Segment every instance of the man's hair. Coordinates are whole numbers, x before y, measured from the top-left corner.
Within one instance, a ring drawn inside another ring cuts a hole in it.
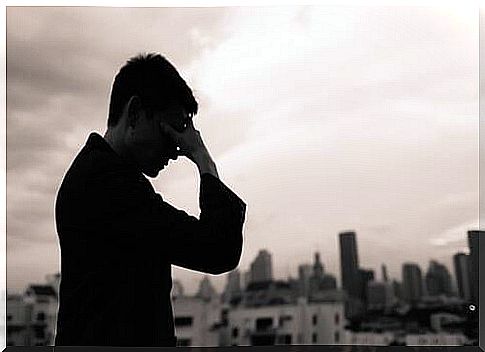
[[[142,106],[152,112],[155,110],[161,110],[177,103],[183,106],[189,114],[193,115],[197,113],[198,105],[193,95],[191,90],[172,64],[164,57],[157,53],[149,53],[138,55],[129,59],[125,65],[119,71],[114,80],[111,92],[108,121],[108,126],[113,126],[117,124],[122,113],[123,108],[132,96],[139,96]]]

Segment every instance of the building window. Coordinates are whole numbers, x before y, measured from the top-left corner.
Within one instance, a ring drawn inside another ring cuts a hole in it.
[[[44,327],[35,327],[35,338],[38,339],[43,339],[45,338],[45,334]]]
[[[45,314],[44,312],[41,312],[37,313],[37,321],[45,321]]]
[[[279,325],[280,327],[284,325],[285,321],[292,321],[292,318],[294,318],[290,315],[284,315],[279,317]]]
[[[312,322],[314,326],[317,325],[317,315],[313,315],[312,320]]]
[[[13,318],[11,314],[8,314],[7,317],[7,321],[12,321]]]
[[[314,333],[312,335],[312,343],[317,343],[317,335],[318,334]]]
[[[256,319],[256,330],[259,331],[264,331],[270,329],[273,325],[273,318],[260,318]]]
[[[178,338],[177,341],[176,346],[179,347],[186,347],[191,345],[191,339],[183,338]]]
[[[341,342],[340,341],[340,335],[339,331],[336,331],[334,334],[334,341],[337,343]]]
[[[292,336],[288,334],[284,335],[283,343],[287,345],[291,345],[292,343]]]
[[[338,313],[336,313],[335,316],[335,324],[338,325],[340,321],[340,317]]]
[[[239,331],[237,327],[234,327],[232,330],[232,336],[233,338],[237,338],[238,336]]]
[[[176,327],[191,326],[192,326],[193,322],[193,318],[191,317],[175,317],[174,319],[174,323]]]

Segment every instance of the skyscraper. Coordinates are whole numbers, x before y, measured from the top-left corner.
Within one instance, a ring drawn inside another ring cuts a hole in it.
[[[383,282],[387,282],[389,281],[387,271],[386,265],[384,264],[381,265],[382,276],[382,280]]]
[[[361,294],[361,289],[359,268],[358,253],[357,248],[356,235],[354,231],[350,231],[346,232],[339,233],[340,246],[341,276],[342,288],[351,296],[355,298],[360,298]]]
[[[321,262],[320,261],[320,256],[318,252],[316,252],[314,257],[314,261],[312,274],[310,278],[310,293],[313,294],[318,291],[319,291],[321,282],[323,277],[323,266]]]
[[[445,265],[438,263],[437,261],[431,260],[425,278],[427,293],[430,296],[451,295],[451,276],[448,270]]]
[[[324,269],[323,265],[320,260],[320,255],[317,251],[315,254],[315,259],[313,267],[313,275],[316,277],[321,278],[319,279],[323,278],[324,273]]]
[[[394,279],[393,279],[391,284],[393,289],[394,296],[399,300],[405,299],[404,298],[403,290],[402,286],[402,283]]]
[[[308,297],[310,288],[310,279],[312,275],[312,266],[308,264],[303,264],[298,266],[298,271],[299,291],[299,295],[302,296]]]
[[[468,243],[470,251],[469,264],[469,272],[471,292],[471,302],[478,306],[479,288],[479,252],[479,236],[482,231],[468,231]]]
[[[454,268],[458,291],[459,296],[466,301],[470,301],[471,297],[471,286],[469,268],[470,264],[469,263],[469,256],[464,253],[457,253],[453,256]]]
[[[235,269],[237,270],[230,271],[228,275],[226,284],[223,295],[224,301],[229,302],[230,302],[233,297],[240,296],[242,292],[241,287],[241,276],[239,270]]]
[[[384,282],[370,281],[367,286],[367,307],[370,309],[378,309],[391,307],[395,303],[396,299],[394,294],[392,285],[388,282]]]
[[[369,269],[365,269],[361,268],[363,269],[359,269],[360,283],[360,298],[365,302],[367,302],[367,289],[368,283],[372,282],[375,278],[374,271]]]
[[[423,283],[421,269],[417,264],[413,263],[405,263],[402,267],[402,282],[403,298],[409,302],[414,303],[420,300],[423,295]]]
[[[245,271],[242,276],[243,285],[244,289],[245,290],[251,282],[251,271],[250,269],[246,271]]]
[[[269,281],[273,280],[272,261],[271,255],[268,251],[263,249],[264,250],[260,250],[256,258],[251,264],[250,268],[251,276],[251,283],[258,282]]]

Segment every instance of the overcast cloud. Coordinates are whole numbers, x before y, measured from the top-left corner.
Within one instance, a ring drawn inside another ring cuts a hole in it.
[[[298,7],[228,8],[169,8],[147,9],[85,8],[9,8],[7,12],[7,288],[21,291],[28,283],[42,281],[45,274],[58,271],[59,256],[53,209],[56,191],[67,168],[92,130],[104,133],[111,81],[125,60],[141,51],[159,51],[172,61],[195,92],[201,107],[195,123],[216,161],[222,180],[248,203],[244,253],[239,268],[246,270],[260,248],[267,248],[272,253],[276,277],[296,276],[298,264],[313,261],[313,252],[319,249],[326,269],[339,277],[338,232],[351,229],[357,232],[361,266],[379,270],[381,263],[387,263],[391,277],[400,279],[401,263],[414,260],[425,270],[433,257],[451,267],[452,254],[466,249],[466,231],[478,227],[478,17],[475,9],[398,7]],[[199,180],[196,167],[185,159],[172,164],[152,183],[168,202],[197,216]],[[187,292],[193,292],[202,275],[174,267],[174,277],[181,280]],[[219,291],[225,282],[225,275],[212,278]]]

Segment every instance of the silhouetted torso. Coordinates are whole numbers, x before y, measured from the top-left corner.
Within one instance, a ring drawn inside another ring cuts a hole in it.
[[[242,230],[245,217],[246,204],[217,178],[209,174],[203,174],[201,178],[199,203],[201,208],[200,220],[166,203],[147,180],[138,170],[132,168],[117,155],[100,135],[93,132],[66,174],[58,193],[56,204],[56,222],[61,252],[61,276],[56,345],[127,346],[176,346],[170,292],[172,287],[171,264],[199,271],[217,274],[231,270],[238,265],[242,248]]]

